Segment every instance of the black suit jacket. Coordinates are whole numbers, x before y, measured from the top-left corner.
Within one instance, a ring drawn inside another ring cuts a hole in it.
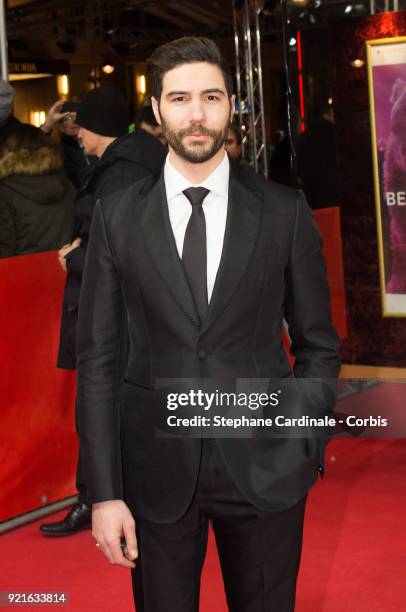
[[[171,229],[162,174],[158,180],[142,180],[131,187],[119,201],[98,203],[94,213],[79,309],[78,352],[78,399],[79,433],[87,471],[87,483],[94,502],[124,497],[134,515],[163,523],[178,520],[186,510],[195,490],[201,451],[201,439],[156,436],[157,379],[208,378],[220,379],[290,377],[291,369],[281,341],[282,321],[287,320],[295,358],[294,373],[296,377],[335,378],[339,372],[338,339],[331,322],[329,297],[320,237],[302,192],[269,182],[247,169],[231,167],[228,212],[222,257],[206,319],[201,328]],[[217,440],[226,463],[237,485],[254,505],[265,510],[280,510],[292,506],[304,496],[316,479],[325,446],[316,439],[269,439],[261,437]],[[123,315],[126,321],[129,349],[122,380],[116,381]],[[329,387],[319,398],[323,411],[332,409]],[[116,384],[120,384],[120,415],[114,401]]]

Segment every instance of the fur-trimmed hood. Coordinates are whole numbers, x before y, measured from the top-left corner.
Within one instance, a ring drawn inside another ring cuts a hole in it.
[[[15,197],[21,197],[42,204],[56,204],[69,193],[71,187],[69,182],[62,171],[63,167],[62,158],[58,150],[51,147],[45,146],[33,151],[22,149],[17,152],[9,152],[0,159],[0,191],[13,192]]]
[[[36,176],[39,175],[50,174],[61,171],[63,167],[63,160],[59,151],[52,147],[44,146],[34,150],[22,149],[18,151],[6,153],[0,160],[0,180],[11,176],[18,175]]]

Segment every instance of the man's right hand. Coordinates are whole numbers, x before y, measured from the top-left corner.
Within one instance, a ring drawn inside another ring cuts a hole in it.
[[[65,112],[61,112],[61,108],[64,104],[64,100],[57,100],[48,111],[46,117],[45,121],[41,128],[45,133],[50,134],[55,124],[66,116],[69,115],[69,111]]]
[[[93,504],[92,509],[92,534],[104,554],[111,563],[129,568],[135,567],[134,561],[138,556],[138,552],[135,528],[135,521],[127,505],[121,500],[112,500]],[[126,545],[123,550],[120,545],[121,537],[125,538]]]

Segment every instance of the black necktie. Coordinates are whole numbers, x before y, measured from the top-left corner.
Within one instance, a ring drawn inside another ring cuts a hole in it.
[[[202,206],[203,202],[210,190],[200,187],[193,187],[182,191],[192,205],[192,214],[190,218],[186,229],[183,246],[182,257],[185,272],[195,303],[202,324],[206,315],[208,306],[207,285],[207,263],[206,240],[206,226],[204,212]]]

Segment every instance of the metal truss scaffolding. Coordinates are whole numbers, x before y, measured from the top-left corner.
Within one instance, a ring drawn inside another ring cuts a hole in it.
[[[0,75],[3,80],[8,80],[8,59],[7,38],[7,34],[6,19],[5,15],[6,11],[5,0],[0,0]]]
[[[263,93],[262,76],[260,26],[262,3],[255,0],[233,0],[233,8],[234,30],[236,62],[237,98],[238,105],[237,112],[238,121],[243,134],[243,158],[251,164],[256,172],[260,173],[267,177],[268,173],[268,166],[266,142]]]

